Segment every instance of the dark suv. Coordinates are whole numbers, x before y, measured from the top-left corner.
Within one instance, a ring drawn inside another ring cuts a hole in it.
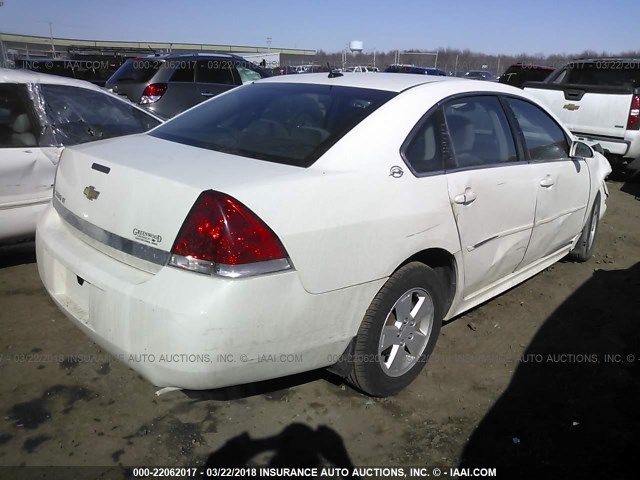
[[[179,54],[157,55],[127,60],[107,81],[105,87],[120,95],[125,95],[132,101],[162,117],[169,118],[201,102],[237,86],[269,76],[262,68],[238,56],[229,54]]]

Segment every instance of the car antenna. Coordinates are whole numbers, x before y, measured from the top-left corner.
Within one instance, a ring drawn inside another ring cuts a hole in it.
[[[340,72],[336,69],[332,69],[332,68],[329,62],[327,62],[327,64],[329,71],[328,78],[335,78],[343,76],[344,74]]]

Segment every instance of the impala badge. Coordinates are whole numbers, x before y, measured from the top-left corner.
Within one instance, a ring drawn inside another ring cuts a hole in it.
[[[388,176],[392,176],[394,178],[398,178],[402,177],[404,172],[402,168],[398,166],[392,166],[390,170],[390,175]]]
[[[97,199],[100,193],[100,192],[96,190],[94,186],[89,186],[84,189],[83,193],[87,199],[91,201]]]
[[[570,103],[565,105],[562,108],[570,111],[575,111],[579,109],[580,107],[580,106],[573,104]]]

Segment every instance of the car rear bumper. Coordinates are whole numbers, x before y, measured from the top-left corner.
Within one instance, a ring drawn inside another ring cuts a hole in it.
[[[49,207],[37,225],[36,247],[39,273],[45,287],[58,307],[84,332],[93,340],[155,385],[193,389],[208,389],[274,378],[334,364],[357,330],[370,301],[382,285],[382,280],[318,295],[309,294],[302,286],[296,271],[241,279],[227,279],[206,276],[165,266],[156,274],[141,271],[94,249],[76,236],[72,227],[65,223],[54,209]]]
[[[599,143],[608,155],[611,155],[626,159],[633,159],[640,158],[640,131],[627,130],[624,138],[620,138],[620,139],[595,135],[591,135],[587,133],[574,133],[578,139],[590,141]]]

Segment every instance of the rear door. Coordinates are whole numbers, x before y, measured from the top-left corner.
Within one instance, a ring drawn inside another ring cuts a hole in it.
[[[198,87],[199,99],[198,103],[206,100],[235,87],[241,84],[241,80],[236,69],[235,62],[232,58],[213,58],[211,59],[203,59],[197,61],[196,70],[196,80]]]
[[[200,102],[200,98],[198,88],[195,81],[196,69],[196,62],[193,60],[177,59],[167,60],[167,68],[173,69],[168,78],[168,84],[167,91],[152,109],[165,118],[170,118],[192,107]]]
[[[590,190],[590,175],[585,159],[570,159],[569,154],[569,142],[563,129],[544,111],[532,103],[521,99],[507,98],[506,101],[522,133],[526,154],[531,162],[531,169],[535,179],[536,199],[535,223],[527,251],[522,263],[524,266],[553,253],[570,244],[576,235],[581,231],[585,217]]]
[[[442,105],[451,144],[451,156],[447,162],[447,179],[450,201],[457,224],[463,256],[465,281],[464,296],[468,297],[514,272],[523,260],[533,226],[536,194],[531,174],[531,167],[518,151],[507,117],[498,98],[492,95],[458,97]]]

